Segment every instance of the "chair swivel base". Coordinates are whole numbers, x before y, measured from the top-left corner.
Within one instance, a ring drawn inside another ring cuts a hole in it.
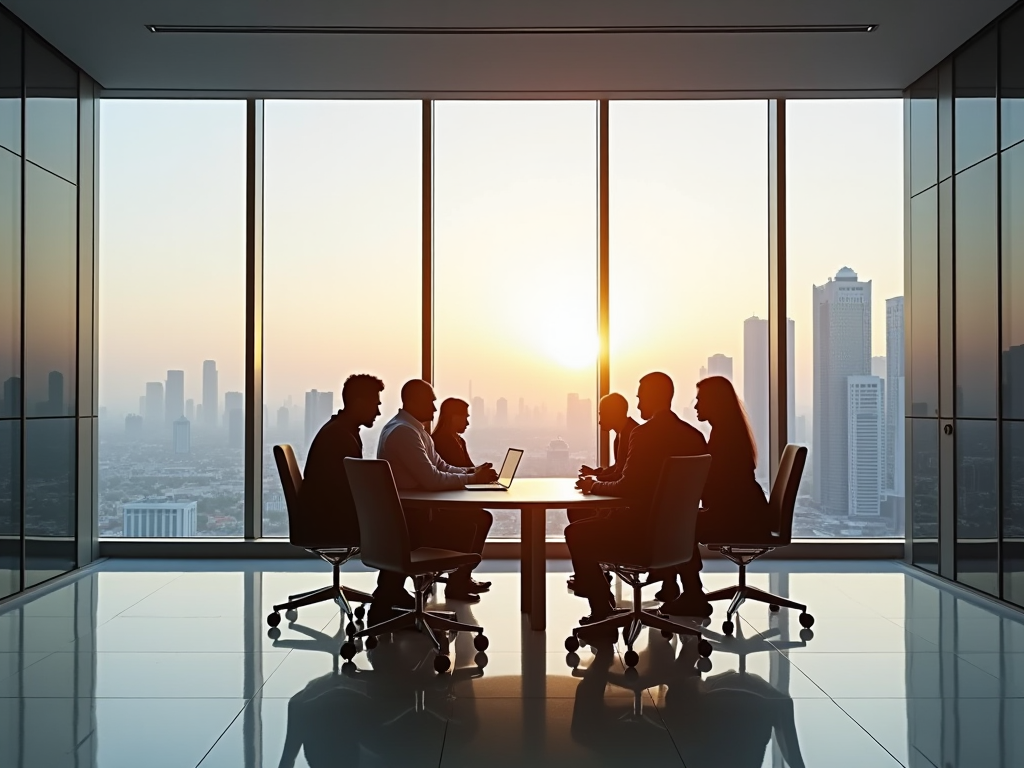
[[[366,612],[365,605],[372,603],[372,596],[366,593],[340,585],[332,586],[290,596],[288,602],[273,606],[273,611],[267,617],[267,624],[271,627],[277,627],[281,620],[280,611],[286,611],[286,617],[290,621],[294,621],[297,617],[297,609],[322,602],[335,601],[341,609],[351,621],[364,618]],[[362,603],[353,609],[351,603]]]
[[[810,629],[814,623],[814,617],[808,613],[806,605],[795,602],[772,594],[746,584],[741,584],[710,592],[706,597],[709,602],[724,600],[730,600],[726,619],[722,626],[724,634],[731,635],[735,628],[732,618],[744,602],[749,600],[768,604],[770,609],[773,613],[779,611],[783,607],[801,611],[798,622],[806,629]]]

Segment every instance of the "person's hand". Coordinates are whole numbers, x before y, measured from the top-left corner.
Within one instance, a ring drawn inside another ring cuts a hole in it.
[[[494,466],[491,462],[485,462],[473,468],[475,472],[478,472],[486,469],[490,469]]]
[[[596,475],[597,471],[595,468],[590,467],[586,465],[582,465],[579,471],[580,476]]]
[[[489,463],[485,463],[476,469],[470,477],[470,483],[491,483],[496,481],[498,476],[496,472]]]
[[[596,480],[590,477],[580,477],[576,483],[576,488],[583,492],[585,494],[591,493],[592,488],[596,481]]]

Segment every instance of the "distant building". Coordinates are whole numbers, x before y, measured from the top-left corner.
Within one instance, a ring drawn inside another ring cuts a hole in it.
[[[197,501],[177,501],[162,499],[146,499],[136,502],[123,504],[123,537],[148,538],[157,537],[164,538],[188,537],[197,535]]]
[[[812,286],[813,306],[813,434],[811,449],[814,498],[824,515],[845,516],[850,513],[850,408],[848,401],[850,377],[870,376],[871,354],[871,281],[861,282],[852,268],[844,267],[823,286]]]
[[[196,421],[196,410],[195,401],[192,399],[187,399],[185,402],[185,409],[184,416],[191,422]]]
[[[744,321],[743,376],[743,403],[751,423],[758,449],[758,462],[757,475],[759,479],[767,479],[770,452],[769,439],[770,412],[769,401],[769,327],[766,319],[753,316]],[[806,437],[799,439],[795,410],[795,366],[794,362],[795,322],[787,318],[787,442],[806,443]]]
[[[475,424],[479,427],[487,426],[487,417],[484,399],[478,396],[471,398],[471,416]]]
[[[721,376],[733,381],[733,358],[727,356],[723,354],[716,354],[708,358],[708,362],[706,370],[706,376]]]
[[[701,366],[699,369],[698,381],[702,380],[708,377],[708,370],[706,366]]]
[[[228,430],[228,443],[230,448],[241,449],[244,445],[244,394],[240,392],[226,392],[225,397],[225,405],[224,412]]]
[[[184,370],[167,370],[165,401],[165,423],[172,426],[176,420],[185,416],[184,379]]]
[[[203,406],[201,403],[196,405],[195,412],[196,417],[195,421],[200,424],[204,423],[204,415]]]
[[[125,436],[131,439],[138,439],[143,436],[144,426],[144,420],[142,416],[135,414],[128,414],[125,418]]]
[[[567,443],[560,439],[555,439],[550,442],[546,452],[546,472],[549,477],[564,477],[571,476],[572,472],[569,459],[569,447]]]
[[[526,406],[524,398],[520,397],[518,401],[518,413],[517,422],[524,425],[530,421],[530,409]]]
[[[905,434],[906,430],[905,377],[905,350],[904,301],[901,296],[886,300],[886,422],[885,435],[886,453],[885,490],[898,497],[905,497]]]
[[[218,408],[219,396],[218,373],[215,360],[205,360],[203,364],[203,377],[202,386],[203,398],[202,402],[203,408],[203,423],[211,428],[218,424]]]
[[[279,433],[285,433],[288,431],[290,422],[290,413],[288,407],[283,405],[277,411],[277,417],[276,426]]]
[[[48,398],[46,402],[42,407],[43,415],[56,416],[63,416],[67,415],[65,404],[64,379],[63,374],[57,371],[51,371],[48,375]]]
[[[4,381],[3,388],[3,400],[0,406],[0,416],[12,418],[20,417],[21,405],[21,397],[22,389],[20,377],[10,377]]]
[[[581,399],[577,393],[569,393],[567,397],[566,418],[565,424],[566,432],[572,439],[584,439],[593,432],[593,404],[591,399]]]
[[[191,446],[191,439],[190,435],[191,425],[188,419],[183,416],[175,420],[172,426],[173,432],[173,445],[175,454],[189,454]]]
[[[507,399],[502,397],[497,400],[496,404],[495,421],[498,426],[505,426],[508,422],[508,403]]]
[[[146,429],[150,432],[155,432],[160,431],[164,423],[164,386],[162,382],[150,382],[146,384],[145,407],[144,420],[145,418]]]
[[[878,376],[851,376],[847,378],[848,432],[848,512],[850,516],[863,516],[878,517],[881,512],[881,501],[885,463],[884,458],[884,381]]]
[[[304,435],[305,443],[307,450],[320,428],[330,419],[334,412],[333,401],[333,392],[319,392],[315,389],[305,393],[305,406]]]

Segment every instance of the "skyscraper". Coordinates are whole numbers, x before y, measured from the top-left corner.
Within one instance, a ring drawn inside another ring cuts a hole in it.
[[[768,320],[753,316],[744,321],[743,378],[743,392],[742,396],[758,447],[758,464],[757,475],[759,479],[767,479],[770,453],[769,439],[770,423],[769,390],[769,329]],[[799,442],[796,433],[795,394],[795,366],[794,362],[795,324],[792,319],[787,319],[787,442]]]
[[[228,427],[228,443],[230,448],[235,449],[240,449],[244,447],[244,410],[237,408],[224,411]]]
[[[566,433],[575,443],[581,439],[585,439],[592,430],[593,418],[592,399],[581,399],[577,393],[569,393],[567,397],[566,418]]]
[[[708,358],[707,371],[707,376],[722,376],[732,381],[733,377],[733,358],[727,356],[719,353]]]
[[[812,286],[813,308],[813,436],[811,444],[814,498],[825,514],[843,516],[849,514],[849,429],[848,378],[852,376],[869,376],[871,355],[871,281],[861,282],[852,268],[844,267],[824,285]]]
[[[185,417],[191,422],[195,422],[196,413],[195,404],[194,400],[190,398],[185,401]]]
[[[208,426],[213,427],[217,425],[219,389],[218,384],[218,372],[215,361],[206,359],[203,363],[203,398],[202,403],[203,407],[204,423]]]
[[[315,389],[305,393],[305,408],[304,431],[305,444],[308,449],[321,426],[327,422],[333,414],[333,392],[319,392]]]
[[[495,421],[498,426],[505,426],[508,422],[508,403],[507,399],[502,397],[497,400],[496,405]]]
[[[184,396],[184,370],[167,370],[165,401],[165,421],[168,425],[172,425],[179,418],[184,416],[185,401]]]
[[[146,384],[145,407],[145,411],[143,415],[147,430],[151,432],[158,431],[164,423],[164,386],[162,382],[149,382]]]
[[[884,473],[884,382],[879,376],[849,376],[847,380],[848,436],[848,512],[850,516],[864,516],[879,517],[881,510],[881,495]]]
[[[290,418],[289,420],[290,413],[288,408],[286,405],[282,405],[277,411],[277,429],[279,433],[283,434],[287,432],[289,428]]]
[[[905,497],[905,412],[904,299],[900,296],[886,300],[886,432],[885,436],[886,452],[885,490],[898,497]]]
[[[134,414],[128,414],[125,418],[125,434],[127,438],[134,439],[138,439],[143,435],[144,421],[142,416]]]
[[[478,427],[484,427],[487,423],[487,418],[484,400],[478,396],[476,397],[471,397],[471,416],[473,420]]]
[[[172,425],[173,433],[173,446],[175,454],[189,454],[191,445],[190,434],[190,421],[183,416],[176,418]]]

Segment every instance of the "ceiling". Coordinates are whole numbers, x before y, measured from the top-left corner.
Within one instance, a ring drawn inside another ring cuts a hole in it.
[[[226,94],[253,96],[304,95],[454,97],[691,96],[879,96],[897,94],[1010,6],[1014,0],[599,0],[0,0],[3,4],[98,81],[108,96],[160,91],[165,95]],[[346,27],[347,33],[151,33],[150,24],[252,27]],[[695,28],[714,26],[847,25],[879,24],[873,32],[829,32],[709,33]],[[685,27],[687,31],[658,31],[663,27]],[[646,27],[645,31],[622,32],[622,28]]]

